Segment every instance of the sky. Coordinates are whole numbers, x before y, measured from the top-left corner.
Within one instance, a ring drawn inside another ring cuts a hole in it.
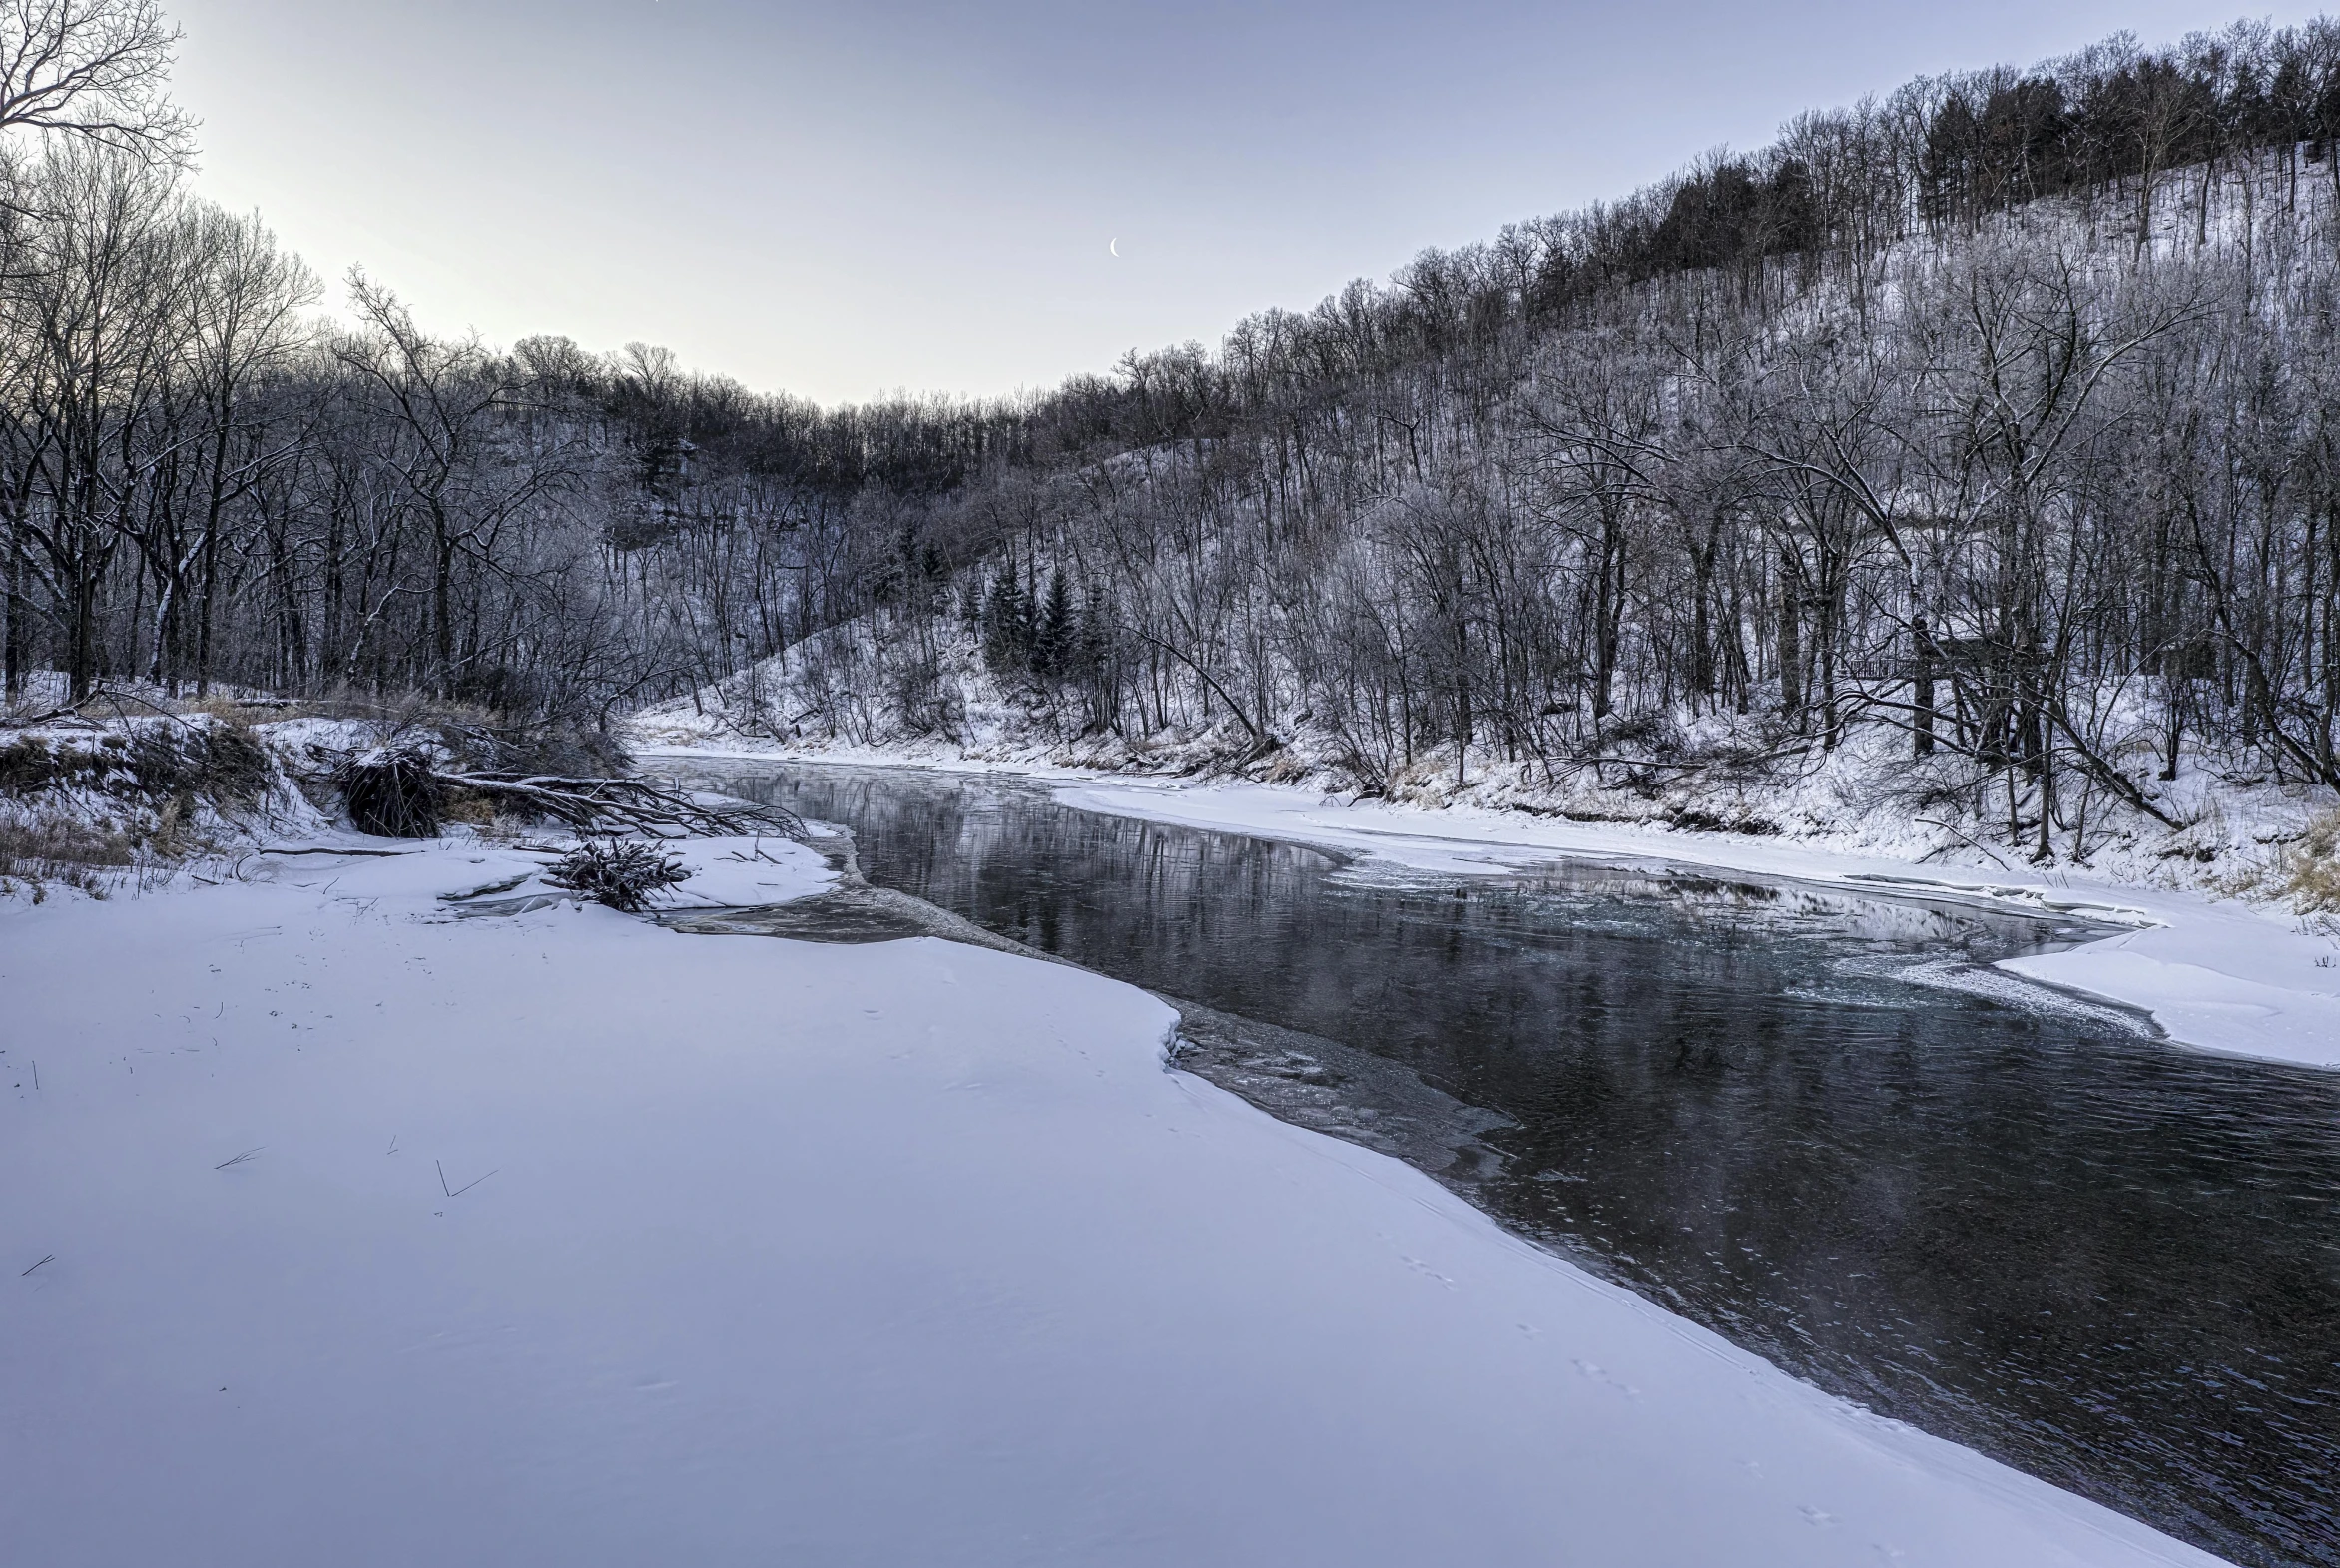
[[[1627,193],[1717,146],[1760,147],[1793,113],[1887,91],[1913,75],[2060,54],[2123,28],[2154,44],[2241,14],[2203,1],[1780,0],[1773,4],[1270,0],[1154,5],[1017,0],[978,6],[927,0],[174,0],[184,31],[176,95],[202,122],[199,191],[262,216],[333,285],[359,263],[435,330],[508,342],[555,332],[598,352],[638,340],[672,348],[688,366],[831,403],[909,391],[994,396],[1108,368],[1127,349],[1218,338],[1242,316],[1272,305],[1305,309],[1355,277],[1385,278],[1421,249],[1491,238],[1503,223]],[[2313,14],[2300,5],[2251,12],[2284,24]]]

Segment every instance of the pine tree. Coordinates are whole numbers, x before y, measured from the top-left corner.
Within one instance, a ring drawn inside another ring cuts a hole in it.
[[[1114,725],[1119,705],[1111,654],[1115,639],[1116,615],[1104,584],[1093,580],[1087,586],[1076,627],[1069,633],[1062,656],[1066,677],[1078,683],[1084,691],[1091,724],[1102,727]]]
[[[1045,676],[1059,676],[1069,672],[1077,632],[1073,602],[1063,571],[1059,569],[1052,573],[1045,602],[1038,615],[1035,629],[1032,663],[1035,670]]]
[[[1029,669],[1037,638],[1038,613],[1034,595],[1028,586],[1010,580],[1009,587],[1011,598],[1011,642],[1014,662],[1018,668]]]
[[[982,635],[985,664],[996,675],[1027,671],[1032,665],[1036,639],[1036,616],[1031,598],[1020,585],[1012,558],[1003,572],[993,580],[985,600],[982,616]]]
[[[995,674],[1005,673],[1014,661],[1014,592],[1012,572],[993,577],[983,597],[980,619],[982,648],[986,666]]]

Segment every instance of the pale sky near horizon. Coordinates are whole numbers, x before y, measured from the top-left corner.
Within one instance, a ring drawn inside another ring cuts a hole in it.
[[[1789,115],[1888,90],[1914,75],[2067,52],[2124,27],[2150,45],[2245,14],[2204,0],[1711,3],[1589,4],[1577,0],[1137,5],[1020,0],[980,6],[909,0],[822,6],[785,0],[167,0],[185,32],[176,96],[204,121],[198,190],[234,208],[255,208],[330,284],[359,261],[440,333],[472,329],[495,343],[560,332],[597,351],[638,339],[672,347],[687,365],[830,402],[904,390],[990,395],[1108,368],[1125,349],[1217,338],[1242,315],[1273,304],[1304,309],[1354,276],[1385,277],[1421,248],[1490,238],[1506,222],[1623,194],[1718,145],[1761,146]],[[2302,5],[2250,12],[2285,24],[2314,13]]]

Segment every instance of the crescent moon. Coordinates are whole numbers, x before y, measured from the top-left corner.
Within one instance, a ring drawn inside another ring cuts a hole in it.
[[[1117,240],[1117,236],[1113,239],[1109,240],[1109,253],[1116,258],[1118,257]]]

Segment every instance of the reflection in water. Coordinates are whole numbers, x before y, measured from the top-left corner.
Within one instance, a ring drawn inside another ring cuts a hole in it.
[[[1310,849],[1077,812],[1019,784],[868,770],[763,765],[722,784],[855,829],[866,875],[1100,972],[1399,1063],[1485,1116],[1474,1126],[1495,1159],[1437,1172],[1507,1223],[1835,1392],[1981,1449],[2245,1563],[2340,1563],[2340,1077],[2182,1052],[2148,1039],[2115,1014],[2001,985],[1996,999],[1961,990],[1971,967],[2072,932],[2042,920],[1659,872],[1580,868],[1464,883],[1379,875]]]

